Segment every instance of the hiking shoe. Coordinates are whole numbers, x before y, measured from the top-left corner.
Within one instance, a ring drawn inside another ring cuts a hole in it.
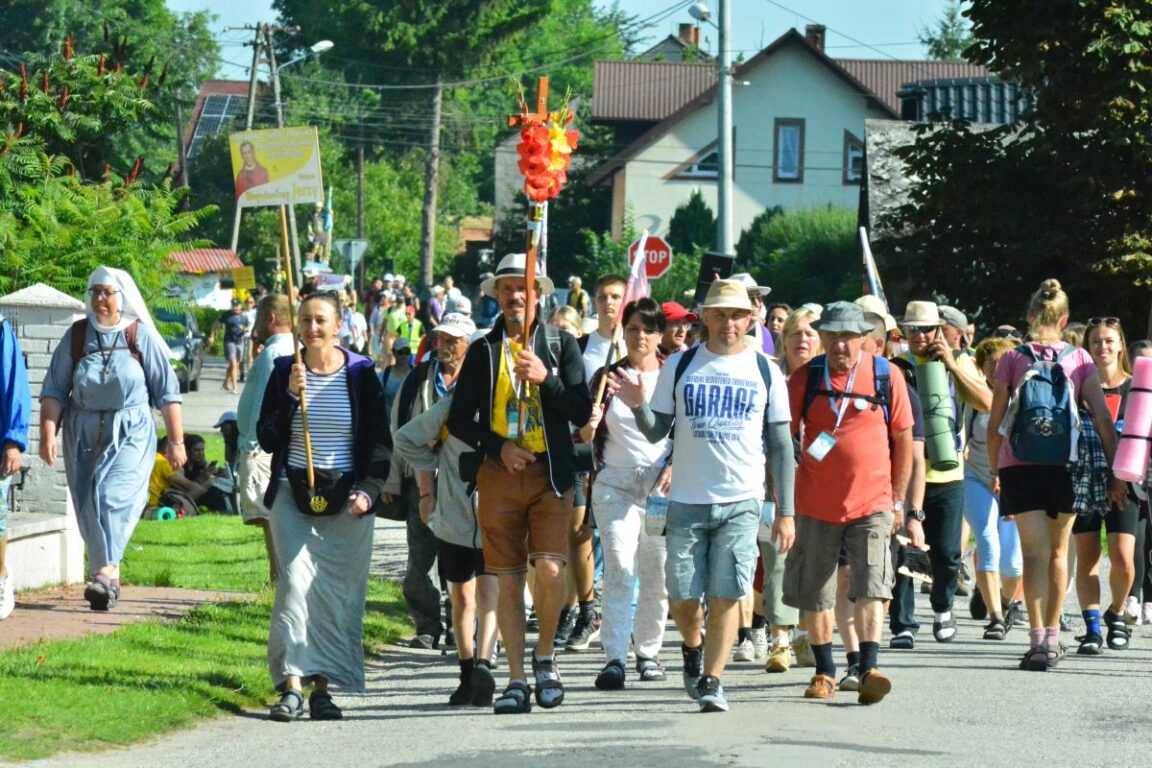
[[[309,717],[313,720],[330,721],[343,720],[343,713],[340,707],[335,704],[330,694],[326,691],[313,691],[308,700]]]
[[[641,681],[661,681],[665,680],[667,676],[665,668],[658,660],[637,656],[636,663],[636,670]]]
[[[1142,604],[1141,610],[1140,623],[1147,625],[1152,624],[1152,602],[1146,602]]]
[[[872,669],[862,675],[858,690],[858,703],[869,705],[881,702],[891,690],[892,685],[890,679],[877,669]]]
[[[733,658],[733,662],[751,662],[755,660],[755,648],[751,639],[747,638],[737,644]]]
[[[891,638],[889,644],[889,648],[895,650],[913,650],[915,645],[915,635],[909,630],[905,630],[898,633]]]
[[[599,639],[600,635],[600,620],[593,611],[577,616],[574,627],[564,646],[568,651],[581,652],[589,650],[591,643]]]
[[[848,666],[845,676],[839,682],[838,687],[840,691],[860,691],[860,677],[858,664],[853,664]]]
[[[701,680],[703,661],[703,645],[697,648],[690,648],[682,644],[683,670],[682,674],[684,687],[689,696],[695,700],[698,696],[697,684]]]
[[[726,712],[729,708],[719,679],[713,676],[705,676],[700,678],[697,684],[697,699],[701,712]]]
[[[1142,622],[1141,605],[1138,598],[1131,595],[1126,599],[1123,611],[1123,618],[1130,624],[1138,625]]]
[[[1077,655],[1088,655],[1092,656],[1101,655],[1104,642],[1104,639],[1098,634],[1089,632],[1079,638],[1080,642],[1077,651]]]
[[[1059,620],[1059,628],[1061,632],[1068,632],[1073,631],[1072,621],[1066,612],[1061,612]]]
[[[1005,635],[1011,630],[1015,625],[1024,622],[1026,618],[1025,612],[1021,602],[1017,601],[1008,604],[1004,612]]]
[[[994,617],[985,627],[983,637],[986,640],[1004,640],[1007,633],[1007,629],[1003,621]]]
[[[408,647],[413,649],[434,650],[439,649],[439,640],[438,636],[430,634],[418,634],[408,641]]]
[[[576,623],[578,610],[575,606],[570,608],[562,609],[556,630],[554,643],[556,648],[563,648],[571,635]]]
[[[769,652],[765,667],[766,673],[780,673],[787,672],[790,668],[792,661],[792,651],[789,645],[774,645]]]
[[[795,638],[791,643],[791,647],[796,659],[796,665],[799,667],[816,667],[816,662],[809,638],[806,634]]]
[[[956,637],[957,631],[955,617],[951,615],[948,620],[941,622],[936,620],[933,624],[933,635],[935,640],[942,643],[946,642],[950,642]]]
[[[1131,630],[1124,616],[1116,614],[1110,608],[1104,612],[1102,617],[1107,629],[1107,643],[1109,648],[1113,650],[1125,650],[1129,647],[1131,634]]]
[[[835,693],[836,681],[831,677],[826,675],[818,674],[812,677],[809,685],[803,694],[804,698],[829,700],[835,698]]]
[[[12,613],[15,607],[14,598],[14,587],[13,580],[10,570],[8,574],[0,579],[0,620],[7,619]]]
[[[620,690],[624,689],[626,672],[622,661],[614,659],[605,665],[595,679],[594,683],[596,688],[602,690]]]
[[[976,620],[984,620],[988,615],[988,608],[978,587],[974,589],[969,605],[969,608],[971,617]]]
[[[492,705],[495,687],[495,683],[490,664],[487,660],[479,659],[475,664],[471,676],[472,697],[470,702],[472,706],[488,707]]]
[[[754,661],[761,662],[765,661],[769,650],[769,646],[766,629],[762,627],[752,629],[752,641],[754,648]]]
[[[84,592],[84,598],[89,602],[91,611],[106,611],[114,607],[118,604],[120,593],[119,587],[104,575],[99,574],[94,577],[93,582],[87,585]]]
[[[278,702],[272,706],[269,712],[269,719],[275,722],[290,722],[304,715],[304,699],[302,693],[298,690],[289,688],[283,691]]]

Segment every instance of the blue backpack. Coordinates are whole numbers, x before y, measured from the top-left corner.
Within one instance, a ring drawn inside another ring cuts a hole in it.
[[[1077,416],[1072,385],[1060,362],[1076,348],[1069,344],[1050,361],[1037,354],[1029,344],[1023,344],[1015,348],[1017,352],[1030,358],[1032,363],[1017,386],[1012,405],[1014,415],[1009,432],[1009,441],[1014,455],[1020,461],[1034,464],[1063,466],[1070,462],[1075,447],[1073,438]]]

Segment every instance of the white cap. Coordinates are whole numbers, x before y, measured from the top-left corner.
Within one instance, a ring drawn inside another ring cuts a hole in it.
[[[436,332],[445,333],[460,338],[470,337],[475,333],[476,329],[475,323],[470,317],[456,312],[444,314],[440,321],[433,330]]]

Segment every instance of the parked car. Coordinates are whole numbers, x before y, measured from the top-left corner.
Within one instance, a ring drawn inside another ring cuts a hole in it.
[[[204,335],[200,330],[194,315],[188,310],[159,309],[154,314],[156,322],[172,353],[171,363],[176,371],[181,393],[198,390],[203,365],[204,351]]]

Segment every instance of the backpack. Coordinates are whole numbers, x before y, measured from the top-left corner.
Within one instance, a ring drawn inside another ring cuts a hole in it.
[[[1076,348],[1069,344],[1050,361],[1042,359],[1028,343],[1016,347],[1017,352],[1030,358],[1032,363],[1019,382],[1010,402],[1009,411],[1012,416],[1007,436],[1014,455],[1020,461],[1034,464],[1063,466],[1074,459],[1078,421],[1072,383],[1068,378],[1060,362]]]
[[[88,318],[83,318],[74,322],[72,326],[71,345],[71,357],[74,368],[85,355],[83,350],[89,324]],[[142,356],[137,345],[137,336],[140,320],[135,320],[125,328],[124,332],[128,349],[135,360],[143,367]]]
[[[882,410],[886,425],[890,425],[891,381],[890,360],[881,356],[873,355],[874,371],[875,395],[852,394],[854,398],[858,397],[871,404],[872,410],[879,408]],[[801,421],[805,421],[810,407],[818,396],[832,397],[846,393],[820,389],[823,382],[822,376],[812,375],[818,370],[822,371],[826,363],[826,355],[818,355],[810,361],[801,416]]]

